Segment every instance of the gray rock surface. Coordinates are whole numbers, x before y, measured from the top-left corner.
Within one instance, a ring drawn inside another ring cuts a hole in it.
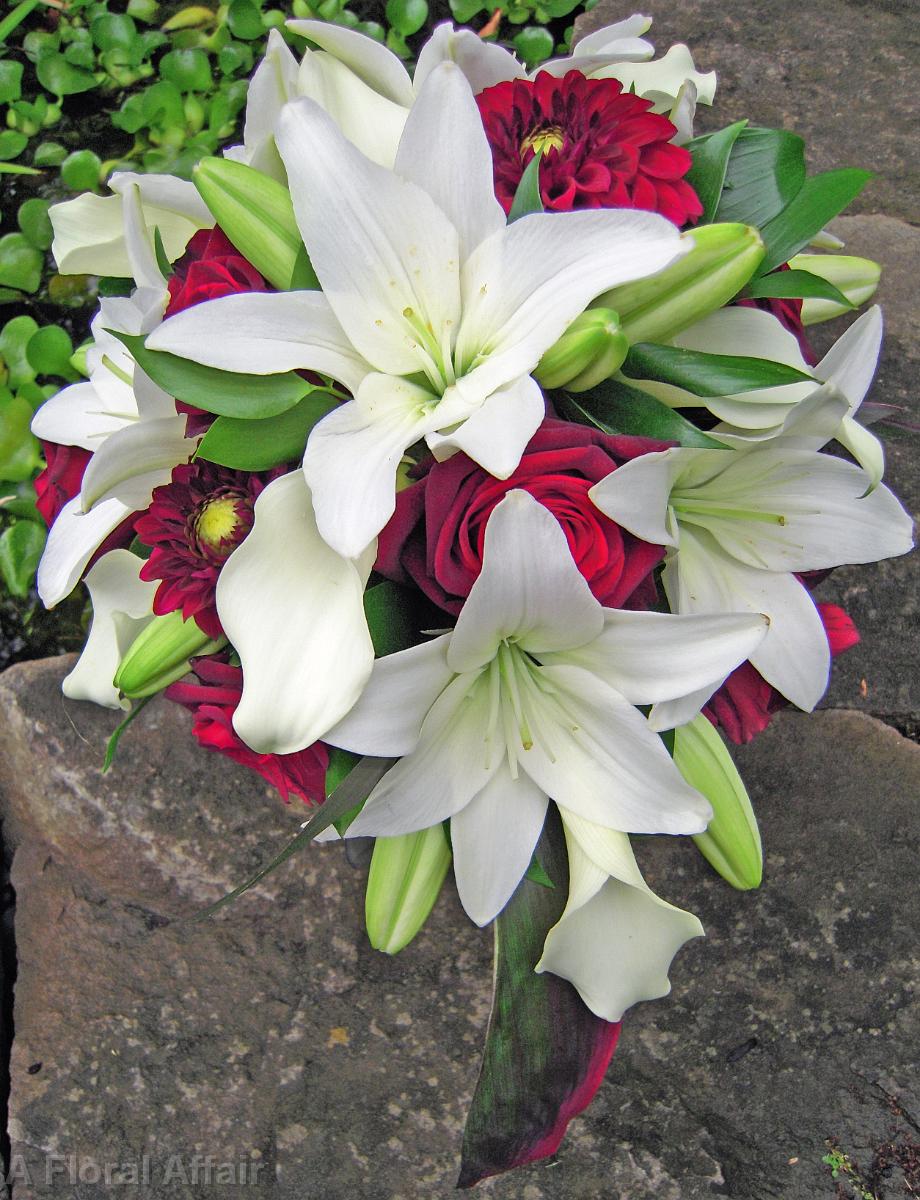
[[[488,1007],[490,941],[463,917],[449,889],[420,938],[394,961],[370,950],[361,927],[362,875],[347,865],[339,847],[314,848],[285,865],[246,898],[205,924],[188,919],[249,874],[297,829],[301,809],[287,809],[247,771],[198,748],[187,734],[187,714],[163,701],[149,705],[126,735],[113,773],[99,774],[102,749],[115,715],[59,697],[67,659],[13,667],[0,678],[0,810],[13,858],[18,953],[10,1122],[16,1200],[47,1196],[92,1200],[131,1191],[94,1182],[94,1170],[151,1156],[148,1197],[265,1197],[275,1200],[444,1200],[453,1194],[461,1127],[473,1086]],[[684,949],[673,971],[673,997],[631,1012],[609,1075],[588,1113],[574,1123],[557,1159],[481,1186],[495,1200],[686,1200],[725,1194],[737,1200],[831,1200],[835,1188],[820,1160],[832,1138],[867,1172],[877,1151],[898,1128],[901,1145],[916,1139],[919,1017],[914,996],[918,895],[915,887],[920,748],[865,715],[827,711],[810,718],[787,714],[741,756],[768,847],[765,884],[755,895],[731,892],[684,839],[640,839],[639,854],[653,888],[702,915],[709,937]],[[216,1163],[260,1165],[256,1184],[219,1185]],[[213,1159],[212,1180],[189,1187],[195,1154]],[[899,1196],[897,1179],[879,1197]]]

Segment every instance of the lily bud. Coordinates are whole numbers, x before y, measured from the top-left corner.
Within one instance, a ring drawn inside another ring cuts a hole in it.
[[[183,620],[181,611],[177,610],[155,618],[148,624],[134,641],[123,658],[114,677],[114,685],[127,697],[136,699],[157,693],[186,674],[190,668],[189,660],[192,656],[216,653],[227,644],[227,638],[210,639],[193,619]]]
[[[367,886],[365,910],[367,932],[373,947],[388,954],[396,954],[412,940],[425,922],[439,894],[452,856],[443,826],[439,824],[413,833],[376,839]]]
[[[665,341],[729,302],[751,278],[764,256],[763,240],[755,228],[737,223],[720,223],[700,227],[681,236],[693,246],[681,259],[652,277],[617,287],[597,298],[595,304],[613,307],[619,313],[622,331],[630,343]]]
[[[562,336],[543,356],[534,373],[541,386],[550,389],[564,386],[573,391],[587,390],[613,375],[623,363],[629,350],[629,343],[621,332],[617,313],[610,308],[592,307],[584,312],[570,325]]]
[[[284,185],[249,166],[226,158],[206,157],[193,170],[193,180],[197,189],[222,230],[245,258],[275,287],[284,290],[290,287],[299,256],[305,253],[295,218],[290,193]]]
[[[800,254],[790,260],[790,268],[807,271],[828,281],[838,288],[855,308],[860,306],[873,296],[880,280],[881,266],[875,261],[858,257],[833,254]],[[806,326],[822,322],[851,311],[833,300],[811,297],[803,299],[802,320]]]
[[[706,859],[726,881],[739,890],[749,890],[759,886],[762,878],[763,860],[760,834],[747,791],[720,735],[704,715],[700,714],[691,722],[674,730],[674,762],[686,780],[709,800],[715,814],[706,832],[692,838]]]

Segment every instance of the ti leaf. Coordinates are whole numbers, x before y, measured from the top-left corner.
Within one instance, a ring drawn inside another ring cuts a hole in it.
[[[544,211],[540,188],[540,167],[542,159],[542,149],[537,151],[532,159],[523,172],[508,216],[508,224],[512,223],[521,217],[533,213],[540,213]]]
[[[640,343],[632,347],[622,369],[629,378],[652,380],[678,387],[701,397],[717,397],[800,382],[814,382],[812,376],[788,365],[765,359],[735,355],[720,355],[649,343]]]
[[[207,432],[199,446],[197,457],[237,470],[262,471],[287,462],[300,462],[309,434],[313,427],[336,406],[337,401],[323,391],[314,391],[292,407],[274,416],[256,420],[219,416]]]
[[[493,1002],[482,1066],[464,1133],[459,1188],[469,1188],[489,1177],[555,1153],[570,1120],[587,1106],[602,1080],[619,1036],[620,1024],[607,1022],[591,1013],[569,982],[549,973],[535,974],[547,933],[562,915],[568,891],[567,857],[561,822],[553,806],[536,852],[556,886],[552,889],[525,878],[495,923],[496,952]]]
[[[695,139],[688,144],[692,157],[692,165],[686,179],[695,190],[704,210],[700,223],[708,224],[713,221],[721,197],[730,155],[737,139],[747,125],[747,121],[743,120],[716,132]]]
[[[749,126],[739,133],[732,147],[726,170],[723,188],[714,219],[719,222],[738,222],[761,228],[784,209],[798,193],[805,181],[804,143],[802,139],[791,132]]]
[[[293,372],[270,375],[255,375],[225,371],[205,366],[165,352],[148,350],[142,336],[107,330],[120,340],[128,349],[139,366],[162,388],[177,399],[211,413],[247,420],[268,418],[289,410],[313,390],[315,386]]]
[[[766,254],[759,268],[758,274],[765,274],[787,261],[807,244],[835,216],[853,200],[872,177],[872,172],[849,168],[827,172],[807,179],[796,195],[782,210],[760,229],[766,246]]]
[[[751,298],[819,298],[829,300],[849,308],[855,307],[842,292],[833,283],[809,271],[791,269],[787,271],[775,271],[752,280],[744,289],[743,296]]]
[[[376,656],[381,657],[407,648],[418,641],[419,624],[414,618],[416,606],[414,602],[416,593],[412,590],[390,581],[383,581],[364,592],[364,609]]]
[[[590,392],[580,394],[577,398],[567,394],[557,399],[557,406],[564,417],[597,427],[606,433],[645,437],[693,448],[725,448],[724,444],[709,437],[678,412],[648,394],[611,379]]]

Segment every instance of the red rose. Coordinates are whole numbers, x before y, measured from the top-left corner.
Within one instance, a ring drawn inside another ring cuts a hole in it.
[[[277,789],[286,803],[292,791],[308,804],[320,804],[325,798],[325,780],[328,758],[326,747],[318,742],[300,751],[288,754],[259,754],[246,745],[233,730],[232,718],[242,695],[242,669],[216,657],[203,657],[193,660],[193,670],[199,682],[178,682],[169,686],[164,694],[194,713],[193,734],[202,745],[226,755],[235,761],[257,772]]]
[[[65,504],[78,494],[91,453],[81,447],[62,445],[51,442],[41,441],[42,449],[47,464],[35,479],[36,506],[49,529]]]
[[[219,227],[200,230],[192,237],[183,256],[174,266],[174,272],[168,282],[170,300],[165,313],[166,318],[198,303],[237,293],[267,291],[267,284],[259,272],[239,253]]]
[[[607,607],[647,608],[656,602],[656,588],[650,573],[662,557],[663,547],[647,544],[629,534],[598,510],[589,499],[587,490],[623,462],[667,445],[650,439],[607,435],[581,424],[546,418],[528,445],[515,472],[506,480],[497,480],[462,453],[440,464],[430,460],[416,469],[419,481],[398,494],[395,513],[379,537],[376,570],[393,581],[416,584],[436,605],[456,615],[481,569],[484,535],[489,514],[509,490],[522,487],[555,514],[566,535],[573,557],[597,599]]]
[[[702,710],[712,724],[722,729],[728,739],[737,745],[747,743],[768,726],[774,714],[788,704],[785,698],[769,684],[749,662],[745,662],[730,675]],[[844,610],[835,605],[822,603],[817,605],[828,641],[831,655],[836,656],[858,643],[860,638],[853,621]]]

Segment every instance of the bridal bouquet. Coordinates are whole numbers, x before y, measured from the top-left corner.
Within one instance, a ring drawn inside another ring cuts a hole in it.
[[[49,607],[85,581],[94,611],[85,651],[64,683],[65,694],[131,712],[160,691],[192,710],[197,739],[259,771],[283,793],[317,809],[276,863],[314,839],[375,838],[365,913],[371,943],[389,954],[405,948],[425,921],[451,867],[465,913],[496,934],[495,996],[481,1073],[464,1139],[460,1186],[549,1154],[600,1084],[628,1006],[667,994],[672,957],[703,930],[697,918],[650,891],[632,853],[630,834],[687,835],[734,888],[759,885],[762,848],[749,800],[722,740],[748,741],[784,703],[811,711],[826,691],[831,655],[859,639],[843,610],[814,601],[811,588],[833,567],[899,556],[911,548],[912,521],[882,481],[883,448],[866,426],[884,406],[864,405],[883,335],[877,307],[854,319],[820,362],[809,349],[806,326],[853,310],[874,292],[876,264],[844,255],[824,226],[867,182],[862,170],[807,175],[799,137],[743,122],[693,137],[695,105],[713,102],[714,75],[698,72],[684,45],[655,60],[639,15],[584,37],[570,54],[529,75],[508,50],[445,23],[422,48],[413,77],[390,50],[358,32],[314,21],[288,23],[308,47],[299,63],[277,29],[250,84],[243,144],[199,163],[192,179],[116,173],[107,198],[89,195],[52,208],[58,268],[98,274],[101,299],[86,357],[88,378],[48,400],[34,420],[49,462],[37,489],[51,528],[38,585]]]

